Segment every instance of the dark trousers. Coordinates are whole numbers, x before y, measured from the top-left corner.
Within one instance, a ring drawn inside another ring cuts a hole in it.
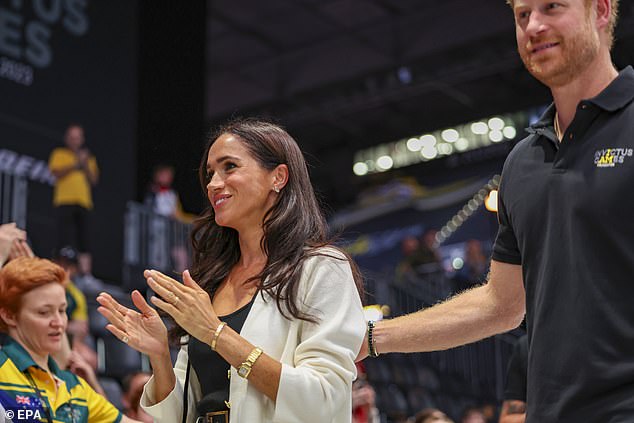
[[[62,205],[55,208],[58,235],[57,238],[57,249],[67,246],[71,246],[81,253],[89,253],[89,242],[88,231],[90,216],[90,211],[83,207],[75,205]]]

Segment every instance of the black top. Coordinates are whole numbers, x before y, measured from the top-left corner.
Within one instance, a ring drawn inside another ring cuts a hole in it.
[[[519,143],[510,154],[504,166],[498,200],[500,226],[492,257],[498,261],[521,265],[526,292],[527,328],[529,340],[527,407],[527,423],[610,423],[634,421],[634,84],[634,70],[628,66],[597,98],[581,101],[561,144],[556,140],[553,129],[554,105],[547,109],[540,121],[527,129],[530,135]]]
[[[524,335],[518,339],[515,345],[510,359],[508,365],[504,395],[504,400],[518,400],[526,403],[527,372],[528,350],[528,343],[527,336]]]
[[[226,409],[224,402],[229,400],[229,381],[228,373],[230,366],[221,356],[210,348],[208,344],[203,343],[195,338],[190,336],[188,347],[188,354],[191,365],[195,371],[201,386],[202,393],[202,397],[196,406],[199,415],[203,415],[208,412]],[[219,316],[219,318],[235,331],[239,333],[249,313],[257,293],[248,304],[226,316]]]

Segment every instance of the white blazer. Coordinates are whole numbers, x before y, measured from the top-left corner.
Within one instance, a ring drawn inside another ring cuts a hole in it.
[[[365,335],[366,325],[360,299],[353,280],[349,263],[338,250],[328,248],[321,251],[343,260],[322,256],[310,257],[304,264],[298,292],[299,306],[320,319],[316,324],[297,319],[287,320],[278,310],[275,300],[266,294],[257,296],[240,333],[246,340],[263,349],[265,353],[283,364],[276,403],[271,400],[238,375],[235,368],[231,368],[230,391],[230,423],[278,422],[283,423],[351,423],[351,385],[356,375],[355,358],[359,351]],[[161,403],[154,404],[154,377],[145,386],[141,401],[142,408],[159,423],[181,423],[183,407],[183,390],[187,361],[187,346],[182,346],[175,365],[176,387]],[[195,422],[196,414],[195,405],[203,395],[193,367],[190,372],[188,400],[188,423]]]

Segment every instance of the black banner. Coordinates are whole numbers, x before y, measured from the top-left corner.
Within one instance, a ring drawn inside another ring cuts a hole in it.
[[[47,258],[54,248],[56,232],[52,210],[52,179],[45,166],[51,151],[62,144],[65,128],[72,121],[84,126],[87,148],[96,156],[101,173],[99,184],[93,189],[94,211],[91,232],[94,274],[117,281],[121,274],[123,216],[126,200],[134,199],[137,104],[137,2],[133,0],[1,0],[0,5],[0,171],[23,175],[29,179],[29,186],[27,230],[36,253]]]

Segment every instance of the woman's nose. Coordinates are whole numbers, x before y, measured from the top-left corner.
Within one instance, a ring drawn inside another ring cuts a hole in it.
[[[216,174],[214,174],[209,181],[207,185],[207,191],[212,192],[222,188],[223,182],[221,177]]]
[[[66,316],[65,312],[59,312],[57,313],[56,313],[52,321],[52,325],[55,326],[63,326],[66,318]]]

